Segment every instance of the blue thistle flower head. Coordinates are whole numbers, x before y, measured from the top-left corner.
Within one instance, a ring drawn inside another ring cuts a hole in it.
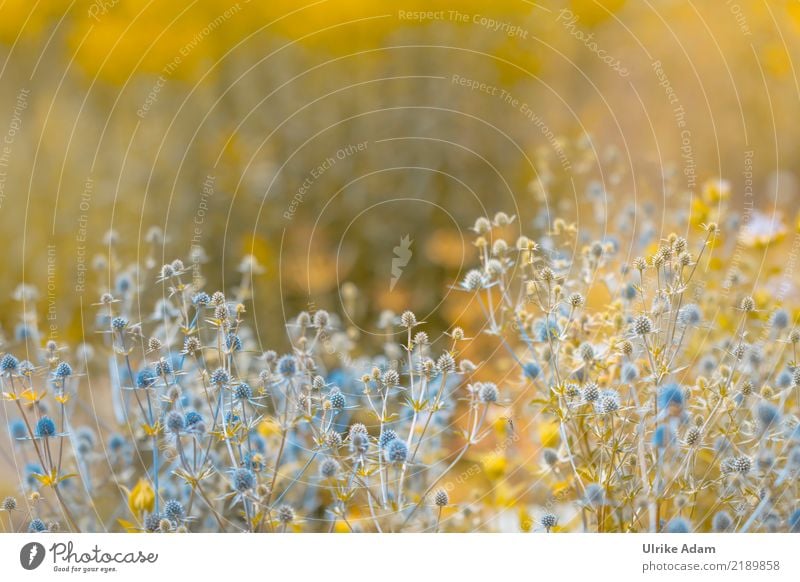
[[[776,376],[776,385],[779,389],[783,389],[787,388],[791,386],[793,382],[793,377],[792,373],[787,370],[783,370]]]
[[[523,372],[525,377],[531,380],[537,379],[541,373],[541,368],[538,363],[534,362],[529,362],[523,365]]]
[[[756,416],[760,424],[765,428],[772,426],[780,422],[782,416],[780,411],[777,406],[765,401],[761,401],[756,408]]]
[[[712,527],[715,532],[720,533],[728,532],[733,524],[733,520],[730,514],[726,511],[723,510],[716,513],[712,519]]]
[[[620,375],[623,382],[629,383],[635,381],[639,376],[639,371],[636,365],[630,362],[625,362],[622,367]]]
[[[121,295],[125,295],[132,287],[132,281],[129,275],[123,272],[116,280],[115,285],[117,293]]]
[[[657,448],[664,448],[671,444],[676,439],[670,427],[662,424],[654,431],[652,439],[653,446]]]
[[[19,365],[19,360],[14,356],[10,354],[5,354],[0,361],[0,370],[4,373],[11,373],[16,371]]]
[[[184,420],[186,428],[191,428],[195,426],[199,423],[203,423],[203,418],[198,412],[194,411],[190,411],[185,414]]]
[[[665,530],[668,533],[690,533],[691,527],[688,521],[679,517],[677,517],[670,520],[667,524]]]
[[[165,425],[168,430],[173,433],[179,433],[185,429],[185,420],[184,415],[177,411],[173,410],[167,414]]]
[[[379,438],[379,447],[384,450],[388,444],[392,441],[398,438],[397,434],[394,430],[390,429],[385,429],[381,434]]]
[[[14,336],[16,341],[21,343],[26,341],[28,339],[32,339],[36,337],[35,330],[31,329],[31,326],[25,323],[20,323],[15,327]]]
[[[212,384],[219,386],[227,384],[230,382],[230,375],[225,369],[221,368],[217,368],[211,375],[210,379]]]
[[[678,322],[685,326],[697,326],[702,320],[702,312],[696,304],[688,304],[681,308],[678,313]]]
[[[24,360],[19,363],[18,373],[23,376],[28,376],[32,375],[35,370],[34,364],[28,360]]]
[[[44,522],[40,518],[36,518],[31,520],[28,527],[28,533],[39,533],[46,532],[48,528]]]
[[[350,448],[352,452],[358,455],[363,455],[368,451],[369,447],[369,436],[365,433],[358,432],[356,433],[352,433],[350,437]]]
[[[128,325],[128,320],[123,317],[119,316],[113,318],[111,322],[111,326],[113,330],[119,332],[124,330]]]
[[[260,453],[266,453],[266,441],[260,434],[255,434],[251,436],[252,444],[254,450]]]
[[[197,292],[192,298],[192,303],[196,306],[203,306],[207,305],[211,302],[211,298],[209,296],[206,292]]]
[[[182,504],[173,498],[165,503],[163,513],[166,518],[173,522],[182,522],[186,516],[185,510]]]
[[[150,368],[146,368],[137,373],[136,384],[138,388],[147,388],[153,385],[157,380],[156,376]]]
[[[331,458],[324,458],[320,464],[319,469],[320,476],[323,478],[328,479],[334,478],[339,473],[340,467],[339,463],[335,459]]]
[[[668,383],[661,388],[658,395],[658,401],[659,409],[662,410],[672,407],[682,408],[684,404],[684,395],[683,391],[677,383]]]
[[[547,319],[540,319],[535,322],[533,330],[535,339],[540,342],[545,342],[556,339],[560,336],[562,331],[559,325],[555,319],[548,316]]]
[[[635,299],[637,295],[637,291],[636,286],[632,283],[628,283],[623,287],[621,295],[625,299],[629,301]]]
[[[9,424],[9,429],[11,438],[16,440],[25,438],[27,435],[27,428],[23,420],[19,419],[13,419]]]
[[[234,352],[241,351],[243,346],[242,340],[238,335],[231,332],[226,337],[226,346],[228,350]]]
[[[386,461],[389,463],[393,463],[398,464],[406,462],[408,455],[408,448],[405,442],[399,438],[395,438],[386,445],[384,452]]]
[[[173,373],[173,368],[172,363],[166,359],[162,359],[155,363],[154,367],[154,371],[157,376],[167,376]]]
[[[290,377],[294,376],[297,372],[297,362],[295,357],[291,355],[283,355],[278,361],[277,368],[279,373],[285,377]]]
[[[66,362],[60,362],[57,366],[54,372],[54,376],[57,378],[62,379],[66,378],[72,375],[72,369],[70,365]]]
[[[240,382],[234,389],[234,397],[239,400],[249,400],[253,395],[252,389],[248,383]]]
[[[145,531],[150,532],[155,532],[159,530],[161,518],[162,518],[160,514],[156,513],[152,513],[147,515],[144,521],[144,527]]]
[[[225,415],[225,420],[226,424],[234,424],[239,422],[240,421],[240,417],[232,411],[228,411]]]
[[[601,414],[610,414],[619,410],[621,403],[621,398],[619,392],[613,389],[607,389],[600,392],[599,397],[595,404],[596,411]]]
[[[788,312],[784,309],[778,309],[772,314],[771,319],[771,325],[777,329],[784,329],[788,327],[790,322],[790,316]]]
[[[345,408],[346,404],[346,400],[344,395],[340,391],[336,391],[329,395],[329,400],[333,409],[340,410]]]
[[[116,453],[122,450],[125,444],[125,439],[121,434],[115,433],[110,436],[108,442],[108,447],[112,452]]]
[[[251,470],[244,468],[237,468],[233,474],[233,486],[236,491],[245,492],[254,488],[256,483],[256,478],[254,474]]]
[[[55,423],[49,416],[44,416],[37,421],[35,429],[35,437],[45,438],[54,436],[56,433],[56,427]]]
[[[486,403],[493,403],[498,401],[499,397],[499,392],[497,387],[494,383],[486,382],[481,384],[478,392],[478,396],[480,401]]]

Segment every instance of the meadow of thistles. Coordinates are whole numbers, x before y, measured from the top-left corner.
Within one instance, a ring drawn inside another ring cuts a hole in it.
[[[537,240],[518,232],[516,218],[501,212],[474,222],[475,264],[453,287],[485,315],[479,329],[432,329],[411,311],[382,314],[383,351],[374,355],[350,340],[337,314],[318,309],[298,313],[284,328],[291,349],[280,353],[260,347],[258,322],[248,314],[250,274],[258,267],[250,257],[243,264],[241,282],[230,291],[202,289],[202,281],[178,259],[157,269],[145,265],[121,270],[113,289],[98,289],[93,333],[78,347],[27,341],[23,350],[3,350],[0,367],[5,413],[13,446],[2,454],[16,471],[17,493],[3,499],[4,528],[15,531],[274,532],[376,532],[499,531],[568,532],[798,531],[798,504],[800,369],[796,364],[799,335],[792,309],[757,288],[757,281],[737,272],[723,280],[708,275],[709,261],[726,261],[720,242],[726,234],[716,223],[704,224],[686,238],[673,233],[648,245],[642,256],[627,256],[613,238],[575,240],[572,226],[557,218]],[[28,339],[38,337],[34,290],[19,291]],[[471,361],[464,355],[478,336],[497,348]],[[152,313],[140,321],[142,304],[154,302]]]

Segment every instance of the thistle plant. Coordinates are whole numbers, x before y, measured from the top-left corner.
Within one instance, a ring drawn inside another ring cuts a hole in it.
[[[589,531],[593,532],[790,531],[797,530],[797,474],[800,469],[800,369],[797,364],[796,311],[761,290],[745,271],[723,280],[711,275],[711,264],[725,264],[723,230],[711,221],[686,238],[677,234],[642,242],[629,257],[612,238],[596,239],[559,219],[529,238],[516,217],[500,212],[474,221],[475,263],[453,287],[472,315],[444,330],[420,320],[412,309],[380,315],[380,346],[360,341],[337,314],[313,306],[293,316],[276,334],[260,334],[249,312],[256,259],[246,256],[238,283],[231,291],[204,289],[203,279],[178,259],[162,266],[127,264],[114,251],[107,265],[113,280],[99,279],[93,332],[74,348],[51,340],[41,346],[34,290],[22,287],[24,343],[2,348],[0,374],[11,446],[3,452],[7,465],[17,469],[16,490],[4,492],[2,526],[12,531],[287,532]],[[279,349],[261,345],[267,335]]]

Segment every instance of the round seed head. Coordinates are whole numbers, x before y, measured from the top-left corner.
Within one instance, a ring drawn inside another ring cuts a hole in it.
[[[330,430],[325,435],[325,443],[329,448],[333,449],[337,449],[341,446],[343,441],[342,436],[340,433],[334,430]]]
[[[781,413],[777,406],[765,401],[760,402],[756,408],[756,414],[758,421],[765,429],[773,426],[779,423],[781,419]]]
[[[339,463],[335,459],[329,458],[325,458],[320,464],[319,472],[321,477],[327,479],[331,479],[335,477],[339,473],[340,467]]]
[[[585,386],[582,393],[584,401],[588,403],[594,403],[599,399],[600,395],[598,385],[592,382]]]
[[[29,522],[28,529],[28,533],[41,533],[47,531],[47,526],[42,519],[35,518]]]
[[[721,533],[729,532],[733,524],[733,520],[731,516],[728,512],[723,510],[716,513],[712,519],[712,527],[714,532]]]
[[[493,383],[487,382],[481,384],[478,394],[480,401],[486,403],[492,403],[496,402],[499,398],[499,392],[497,386]]]
[[[351,434],[350,441],[350,448],[353,453],[357,455],[363,455],[368,451],[369,447],[369,439],[367,433],[356,432],[358,433]]]
[[[634,320],[633,325],[634,332],[638,335],[645,335],[651,333],[653,330],[653,322],[648,316],[644,315],[640,315]]]
[[[702,438],[702,432],[700,428],[701,427],[693,426],[687,430],[684,440],[686,445],[690,447],[697,446],[701,442]]]
[[[285,377],[290,377],[294,376],[297,372],[297,361],[295,357],[291,355],[284,355],[279,359],[277,364],[278,372]]]
[[[398,372],[393,369],[388,369],[383,375],[381,380],[384,385],[388,388],[393,388],[399,385],[400,381],[400,377]]]
[[[546,464],[551,467],[557,464],[559,459],[558,460],[558,455],[557,451],[551,448],[545,448],[542,452],[543,458]]]
[[[415,314],[408,310],[403,312],[400,318],[400,322],[402,327],[407,328],[412,328],[417,324],[417,320]]]
[[[475,291],[482,288],[484,284],[484,276],[482,272],[476,269],[474,269],[467,272],[461,284],[462,288],[468,291]]]
[[[256,479],[254,474],[251,470],[244,468],[237,468],[233,474],[233,486],[236,491],[245,492],[254,488],[256,484]]]
[[[740,306],[741,310],[747,312],[751,312],[755,310],[755,301],[751,296],[747,296],[742,299]]]
[[[212,384],[219,386],[225,385],[230,382],[230,375],[225,369],[221,368],[217,368],[211,375],[210,379]]]
[[[449,496],[446,490],[440,487],[434,494],[434,502],[436,506],[440,507],[444,507],[448,505],[449,501]]]
[[[481,217],[476,220],[474,224],[473,229],[476,234],[481,235],[488,233],[491,229],[492,225],[488,218],[484,217]]]
[[[184,506],[178,501],[174,499],[167,501],[164,506],[164,516],[169,520],[173,522],[180,522],[184,520],[186,516]]]
[[[49,416],[44,416],[38,420],[35,427],[35,436],[41,438],[53,437],[56,433],[56,427],[55,423]]]
[[[201,349],[201,343],[198,337],[193,336],[189,336],[184,339],[184,349],[183,351],[187,354],[192,355],[196,353]]]
[[[702,313],[699,307],[694,304],[689,304],[681,308],[678,313],[678,320],[682,325],[689,326],[698,325],[702,319]]]
[[[395,438],[386,445],[385,450],[385,458],[388,463],[400,464],[406,462],[408,455],[408,448],[405,442],[399,438]]]
[[[422,330],[414,335],[413,340],[413,345],[418,346],[425,346],[429,344],[429,337],[427,333]]]
[[[285,525],[289,524],[295,520],[295,514],[294,509],[288,505],[284,505],[279,507],[277,511],[277,517],[279,522]]]
[[[600,395],[596,407],[598,412],[602,414],[610,414],[619,410],[620,406],[620,394],[615,390],[604,390]]]
[[[578,308],[584,305],[584,298],[581,294],[576,292],[571,294],[568,299],[570,306],[574,308]]]
[[[541,367],[535,362],[529,362],[523,365],[523,372],[525,377],[531,380],[536,380],[541,373]]]
[[[385,429],[381,434],[378,441],[380,449],[385,449],[388,444],[392,441],[398,438],[397,434],[394,430],[390,429]]]
[[[448,352],[444,352],[437,360],[436,364],[439,371],[443,373],[446,372],[450,373],[455,371],[456,367],[456,363],[454,357]]]
[[[557,516],[552,513],[545,513],[541,518],[540,522],[543,527],[545,527],[548,532],[554,527],[556,526],[557,522]]]
[[[180,412],[172,410],[167,416],[166,421],[166,426],[169,431],[173,433],[179,433],[184,430],[185,426],[185,417]]]
[[[337,391],[331,393],[328,399],[333,409],[338,410],[344,409],[346,405],[346,400],[344,395],[341,392]]]

